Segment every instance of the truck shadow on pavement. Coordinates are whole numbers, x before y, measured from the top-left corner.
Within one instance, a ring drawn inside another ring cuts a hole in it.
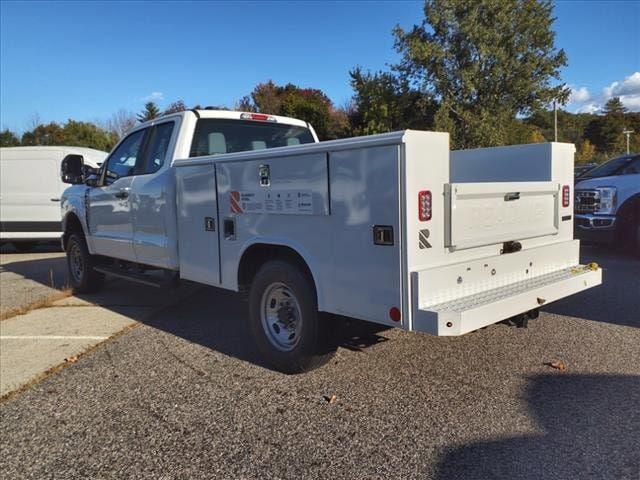
[[[640,315],[638,307],[640,299],[640,261],[632,256],[619,253],[608,248],[592,245],[581,245],[581,263],[586,264],[592,262],[598,263],[603,268],[603,280],[601,285],[558,301],[542,309],[547,312],[602,322],[640,328]]]
[[[251,338],[248,321],[248,304],[245,295],[210,287],[202,287],[186,300],[165,310],[161,315],[157,315],[141,320],[144,324],[229,356],[253,363],[262,367],[271,368],[262,361]],[[331,322],[333,344],[354,351],[362,351],[371,346],[387,341],[386,337],[378,335],[388,327],[354,319],[327,315],[323,315],[322,321]]]
[[[564,479],[585,478],[640,479],[640,409],[640,377],[619,375],[572,375],[559,373],[554,375],[539,375],[530,378],[525,393],[525,399],[535,419],[544,432],[539,435],[509,437],[450,448],[440,457],[435,478],[440,480],[459,479],[471,480],[502,479],[540,479],[545,478]],[[617,470],[611,470],[611,465],[618,465]]]

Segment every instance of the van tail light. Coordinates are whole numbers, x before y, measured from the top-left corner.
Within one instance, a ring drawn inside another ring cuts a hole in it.
[[[418,205],[419,221],[429,221],[432,217],[432,195],[430,191],[426,190],[424,191],[420,191],[418,195]]]
[[[565,207],[569,207],[570,203],[570,186],[565,184],[562,188],[562,206]]]

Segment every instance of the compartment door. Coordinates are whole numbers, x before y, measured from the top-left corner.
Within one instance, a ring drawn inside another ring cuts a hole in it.
[[[216,179],[215,165],[200,165],[176,168],[178,245],[181,278],[215,286],[220,284],[219,241],[218,206],[217,202]]]
[[[549,235],[558,234],[559,184],[552,182],[498,182],[496,183],[452,183],[445,186],[447,218],[445,245],[454,250],[463,249]]]

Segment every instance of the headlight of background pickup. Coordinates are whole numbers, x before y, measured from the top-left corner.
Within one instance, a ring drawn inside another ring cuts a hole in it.
[[[593,189],[584,189],[576,190],[575,197],[575,213],[580,214],[589,213],[598,214],[613,215],[616,210],[617,196],[615,187],[597,187]]]

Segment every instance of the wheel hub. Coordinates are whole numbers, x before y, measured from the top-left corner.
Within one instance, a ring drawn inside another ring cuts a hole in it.
[[[265,289],[262,299],[261,306],[261,315],[262,325],[268,340],[274,347],[281,351],[289,351],[296,347],[299,341],[301,327],[302,321],[299,303],[292,290],[284,284],[280,283],[274,283]]]

